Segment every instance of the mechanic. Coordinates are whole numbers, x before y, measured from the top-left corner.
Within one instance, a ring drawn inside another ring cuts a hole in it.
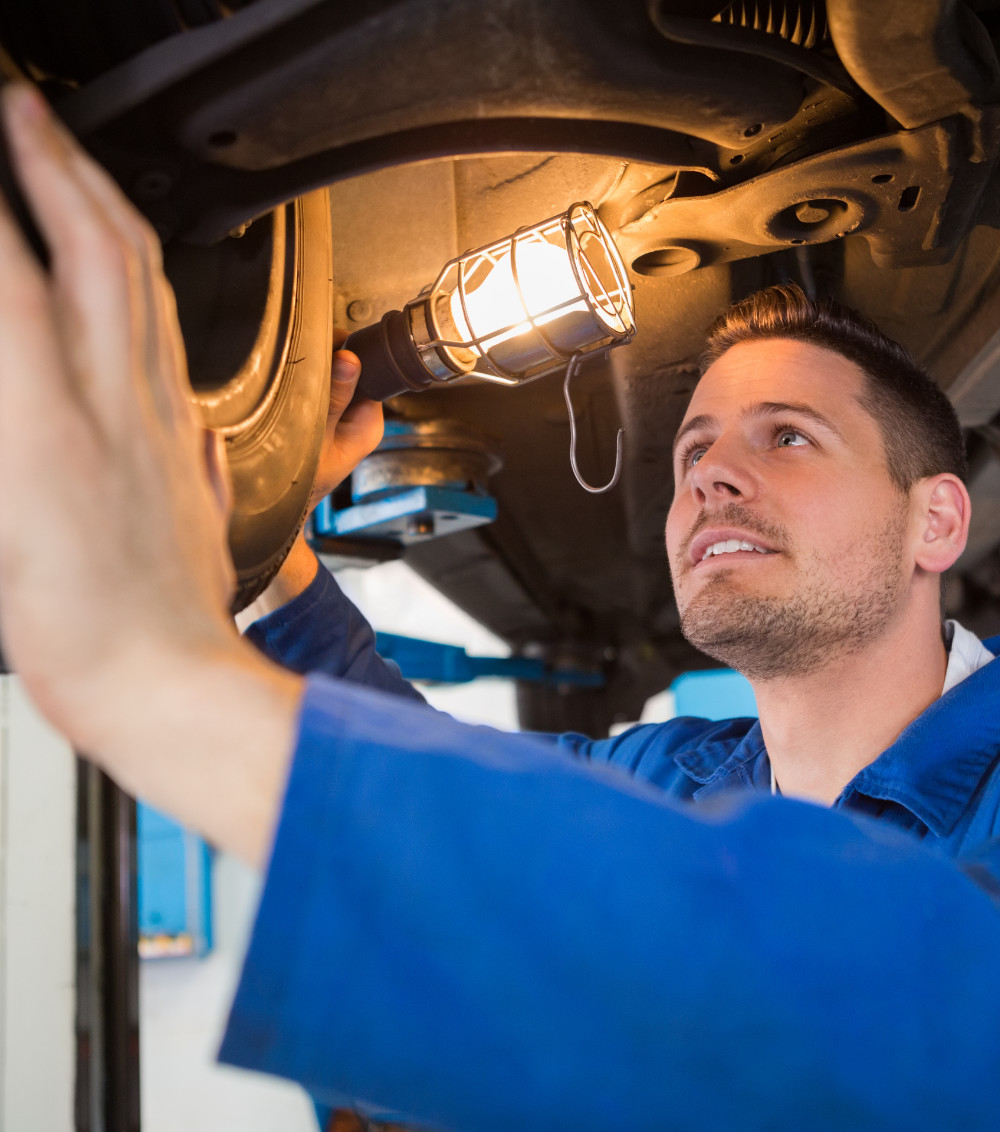
[[[941,624],[941,577],[964,549],[970,516],[963,437],[954,410],[939,386],[872,325],[834,303],[814,304],[796,286],[777,286],[737,303],[715,323],[703,359],[705,370],[675,441],[676,492],[666,528],[670,562],[684,634],[697,647],[745,674],[754,686],[761,720],[675,720],[598,742],[563,735],[561,745],[593,760],[615,763],[685,799],[701,800],[728,789],[760,788],[872,814],[960,855],[1000,834],[1000,761],[994,735],[985,735],[975,710],[984,676],[938,705],[940,697],[995,658],[977,637],[952,620]],[[249,614],[260,616],[247,635],[274,659],[302,673],[319,670],[414,697],[419,694],[374,652],[374,634],[300,538],[289,562]],[[349,472],[344,457],[358,448],[360,408],[356,405],[342,421],[340,444],[332,423],[316,497],[321,497]],[[348,371],[350,355],[339,354],[338,367]],[[337,418],[345,401],[340,394],[331,412]]]
[[[760,705],[760,720],[674,720],[599,742],[563,735],[559,744],[592,760],[620,765],[680,798],[703,802],[723,791],[767,789],[871,815],[963,856],[1000,835],[1000,764],[997,739],[978,719],[982,677],[941,698],[995,658],[982,642],[953,620],[941,625],[941,576],[965,546],[970,511],[964,443],[953,407],[938,386],[877,329],[834,303],[814,304],[796,286],[777,286],[732,306],[713,327],[703,361],[704,373],[675,441],[676,496],[666,530],[676,594],[687,639],[750,678]],[[271,657],[304,673],[320,670],[413,697],[415,690],[375,654],[373,631],[300,539],[291,560],[251,613],[266,614],[247,633]],[[334,398],[319,498],[344,477],[343,457],[369,409],[352,408],[335,432],[345,397]],[[347,355],[338,355],[338,369],[351,369]]]
[[[268,871],[263,895],[222,1051],[228,1061],[294,1078],[331,1101],[357,1098],[402,1111],[421,1124],[454,1128],[994,1128],[1000,1100],[1000,908],[970,875],[997,864],[996,839],[965,868],[888,823],[759,791],[722,791],[701,806],[679,805],[642,766],[649,729],[634,733],[631,769],[563,756],[552,741],[464,726],[419,704],[321,675],[306,680],[269,661],[236,635],[226,610],[233,579],[226,546],[226,493],[217,446],[203,432],[187,399],[183,346],[153,233],[26,88],[2,92],[14,163],[53,256],[49,274],[39,267],[5,208],[0,211],[0,598],[5,650],[41,711],[125,787]],[[830,659],[829,680],[855,662],[888,689],[900,668],[920,690],[895,724],[877,724],[868,686],[854,682],[858,707],[848,715],[834,698],[786,732],[776,692],[765,735],[778,788],[829,802],[838,781],[940,693],[946,667],[944,644],[910,615],[961,547],[968,506],[956,472],[925,474],[905,496],[889,477],[879,426],[865,408],[861,372],[826,349],[783,339],[732,346],[704,378],[686,421],[679,491],[667,532],[687,632],[729,659],[724,607],[774,589],[766,631],[800,662],[752,672],[803,708],[802,681]],[[987,663],[932,705],[896,740],[919,762],[925,729],[960,752],[920,817],[941,843],[968,765],[1000,725],[1000,687]],[[847,623],[851,609],[894,644],[869,668]],[[826,740],[835,754],[835,773],[796,769],[795,748],[810,755]],[[830,611],[801,635],[779,611],[787,603],[800,619]],[[698,725],[689,745],[707,770],[713,753]],[[976,736],[955,709],[975,689]],[[850,399],[814,382],[819,371],[847,384]],[[735,529],[755,548],[722,556]],[[702,561],[698,539],[708,534],[716,552]],[[743,761],[759,772],[762,750]]]

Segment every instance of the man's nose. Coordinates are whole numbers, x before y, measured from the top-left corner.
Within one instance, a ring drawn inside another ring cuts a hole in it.
[[[742,499],[752,498],[756,491],[754,480],[749,465],[748,455],[738,444],[719,437],[705,451],[691,470],[690,479],[691,488],[701,505],[715,501],[728,502],[735,498]]]

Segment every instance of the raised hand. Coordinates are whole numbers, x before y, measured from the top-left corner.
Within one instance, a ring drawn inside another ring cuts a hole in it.
[[[332,359],[330,399],[326,426],[316,474],[309,502],[310,511],[351,473],[358,463],[374,449],[381,439],[383,428],[382,403],[368,400],[352,400],[360,373],[358,358],[350,351],[336,350]],[[304,528],[294,543],[281,568],[265,592],[237,616],[237,623],[242,629],[253,621],[279,608],[302,593],[314,578],[318,567],[316,558],[306,543]],[[342,331],[335,331],[338,345],[348,336]]]
[[[42,269],[5,205],[0,204],[0,626],[5,654],[42,711],[79,748],[88,751],[121,781],[221,839],[212,811],[240,763],[259,764],[254,797],[243,799],[265,824],[233,847],[254,859],[265,845],[288,750],[299,688],[296,679],[270,667],[237,638],[226,611],[234,580],[226,542],[226,493],[214,439],[202,429],[187,398],[186,364],[172,293],[161,271],[159,240],[106,174],[83,153],[33,90],[23,86],[3,89],[3,115],[15,170],[51,254],[51,271]],[[191,760],[205,798],[185,798],[183,767]],[[235,745],[247,730],[243,750],[204,750],[227,734]],[[247,720],[238,706],[252,685],[252,699]]]

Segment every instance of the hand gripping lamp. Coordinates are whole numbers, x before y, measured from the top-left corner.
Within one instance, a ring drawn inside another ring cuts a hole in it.
[[[472,375],[503,384],[515,385],[563,367],[581,355],[629,341],[635,332],[631,290],[623,262],[607,229],[589,203],[576,203],[565,213],[518,231],[499,241],[467,253],[447,263],[432,286],[400,310],[387,312],[380,322],[353,333],[344,344],[361,359],[362,371],[356,396],[380,400],[408,391],[419,391]]]

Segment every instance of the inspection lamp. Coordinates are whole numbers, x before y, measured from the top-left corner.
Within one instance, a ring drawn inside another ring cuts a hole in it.
[[[421,391],[471,376],[514,386],[560,368],[588,353],[629,341],[636,330],[631,289],[624,264],[609,232],[590,204],[580,201],[558,216],[517,230],[514,234],[450,260],[432,285],[401,309],[387,312],[380,321],[353,333],[343,345],[357,354],[363,366],[356,396],[380,400],[408,391]]]

